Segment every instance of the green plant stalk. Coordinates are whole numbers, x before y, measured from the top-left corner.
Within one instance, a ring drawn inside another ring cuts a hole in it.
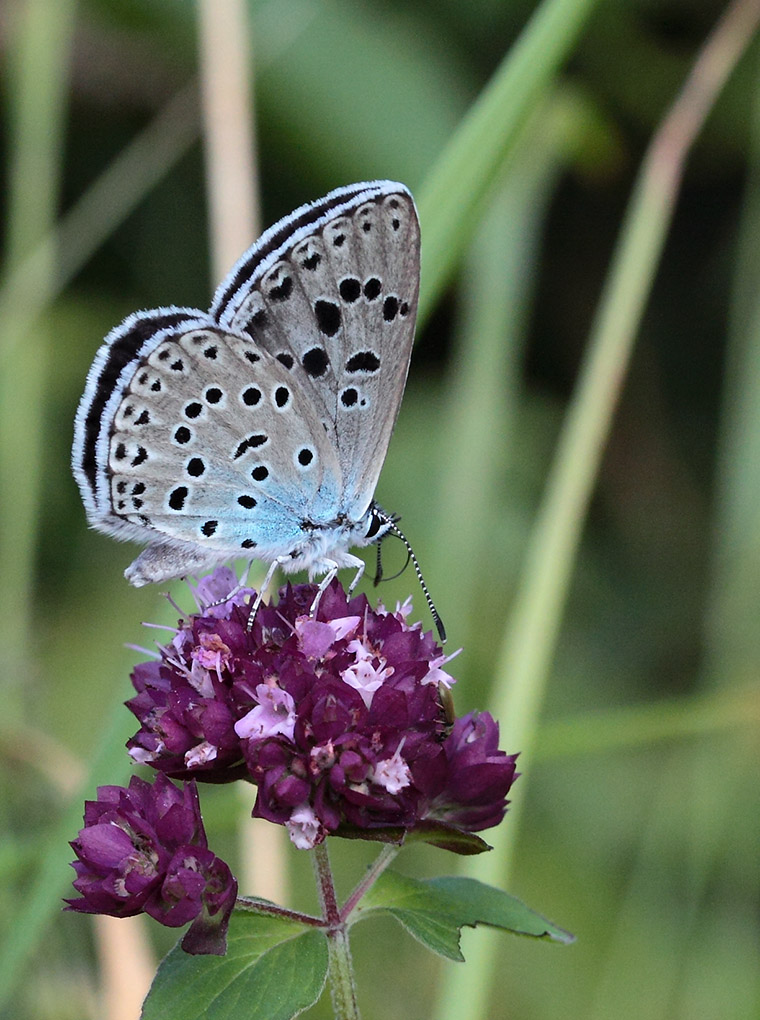
[[[386,844],[370,866],[347,899],[340,911],[340,917],[347,922],[351,913],[360,902],[362,898],[377,880],[385,869],[391,864],[400,851],[401,847],[393,844]]]
[[[680,853],[680,901],[674,916],[663,915],[668,954],[650,953],[651,961],[641,960],[645,973],[656,973],[660,989],[656,1009],[642,1002],[642,1013],[653,1018],[688,1014],[694,1000],[689,975],[695,947],[715,923],[715,904],[729,895],[726,876],[743,868],[742,849],[733,836],[736,820],[754,811],[756,786],[756,737],[758,720],[757,665],[760,652],[757,623],[757,593],[760,580],[758,500],[760,496],[758,461],[760,434],[760,303],[758,299],[758,258],[760,142],[760,105],[755,100],[752,149],[738,249],[734,302],[730,319],[719,443],[716,460],[715,515],[710,584],[707,594],[704,633],[704,653],[694,705],[713,705],[718,719],[722,708],[735,716],[733,728],[686,747],[669,762],[664,786],[673,787],[668,803],[654,802],[642,827],[641,844],[633,860],[612,937],[599,969],[593,1016],[603,1018],[621,995],[638,1000],[640,990],[626,965],[634,952],[647,952],[642,946],[635,948],[633,932],[640,926],[641,889],[669,878],[662,819],[682,834]],[[757,1015],[760,1010],[760,986],[750,947],[737,940],[733,980],[720,1008],[727,1015]],[[742,885],[744,902],[756,902],[758,884],[756,869],[748,868]],[[738,931],[742,920],[733,916],[732,923]]]
[[[533,285],[539,230],[556,179],[578,137],[585,134],[589,116],[577,96],[565,90],[543,101],[521,131],[508,171],[493,190],[487,211],[466,260],[461,285],[461,311],[455,351],[448,372],[448,387],[439,448],[447,451],[430,546],[432,552],[446,550],[437,560],[439,577],[430,576],[432,590],[448,591],[458,606],[458,618],[475,624],[483,577],[482,569],[492,556],[495,504],[509,466],[517,427],[518,380],[525,320]]]
[[[427,178],[417,197],[424,240],[422,255],[422,287],[417,320],[423,324],[449,280],[480,219],[479,213],[518,138],[528,116],[542,100],[546,89],[573,48],[598,0],[544,0],[464,119]]]
[[[759,0],[734,0],[703,47],[682,90],[651,143],[631,197],[591,335],[579,382],[564,424],[526,556],[523,578],[506,628],[497,670],[498,684],[492,710],[501,723],[501,746],[520,750],[529,776],[538,720],[583,525],[602,454],[636,334],[667,234],[687,153],[725,81],[755,31],[760,17]],[[474,1018],[486,1016],[499,944],[490,932],[478,942],[467,968],[447,982],[439,1017],[449,1020],[466,1015]],[[508,886],[526,793],[527,777],[523,775],[506,824],[495,832],[494,850],[478,869],[479,878],[494,885]]]
[[[7,717],[20,713],[20,683],[27,674],[30,652],[35,553],[44,452],[44,422],[41,418],[45,404],[47,345],[44,335],[20,335],[12,318],[4,321],[3,370],[0,380],[0,490],[0,565],[6,587],[12,592],[2,615],[3,645],[6,651],[4,675],[4,711]],[[16,8],[12,29],[14,58],[9,63],[9,83],[11,151],[6,242],[6,273],[10,273],[52,226],[56,213],[65,110],[67,68],[75,7],[75,0],[29,0]],[[34,285],[44,289],[53,271],[52,252],[39,265]]]
[[[335,1020],[360,1020],[354,982],[348,931],[343,926],[328,932],[327,940],[328,948],[328,977]]]
[[[757,676],[757,664],[760,659],[760,629],[757,625],[757,594],[760,589],[760,514],[760,355],[760,284],[758,242],[760,235],[760,101],[756,97],[750,164],[739,236],[736,279],[729,323],[728,344],[717,463],[716,521],[711,583],[706,622],[706,651],[705,676],[734,684]]]
[[[340,914],[326,845],[323,843],[316,846],[312,852],[312,859],[323,917],[327,926],[328,956],[328,976],[335,1020],[360,1020],[347,927]]]

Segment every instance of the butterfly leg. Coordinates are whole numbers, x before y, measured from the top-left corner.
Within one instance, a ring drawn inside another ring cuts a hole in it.
[[[325,575],[320,582],[317,592],[310,608],[310,615],[314,616],[317,611],[322,595],[336,576],[340,567],[351,566],[356,568],[356,573],[348,588],[348,595],[352,593],[364,573],[365,567],[364,561],[358,557],[348,555],[339,563],[334,560],[323,560],[321,566],[326,569]]]
[[[279,556],[273,560],[270,564],[264,579],[259,589],[251,607],[246,628],[247,632],[251,631],[260,605],[276,570],[291,560],[291,556]]]
[[[316,615],[322,595],[337,574],[339,566],[337,562],[330,560],[325,560],[321,565],[327,569],[325,575],[320,582],[315,596],[310,607],[309,613],[312,617]]]
[[[356,567],[356,572],[348,588],[348,595],[352,594],[364,573],[366,565],[364,561],[358,557],[354,557],[355,562],[352,565]]]

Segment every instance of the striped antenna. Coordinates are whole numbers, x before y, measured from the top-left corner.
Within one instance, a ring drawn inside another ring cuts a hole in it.
[[[424,578],[418,561],[410,543],[396,523],[397,519],[383,510],[375,504],[375,512],[388,526],[388,531],[401,540],[406,549],[408,556],[407,563],[411,560],[418,580],[435,624],[441,644],[445,644],[447,639],[443,622],[435,606]],[[383,579],[379,548],[378,544],[378,559],[375,583]]]

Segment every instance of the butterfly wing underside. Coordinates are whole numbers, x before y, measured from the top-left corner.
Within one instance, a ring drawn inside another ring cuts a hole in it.
[[[73,465],[91,525],[114,536],[152,542],[126,573],[134,584],[180,576],[238,554],[270,561],[288,554],[310,528],[361,520],[371,501],[403,393],[412,346],[419,285],[419,227],[412,197],[402,185],[376,181],[340,189],[278,222],[242,257],[217,292],[210,312],[170,307],[132,315],[110,333],[94,360],[76,418]],[[336,541],[345,548],[358,537],[354,530]]]

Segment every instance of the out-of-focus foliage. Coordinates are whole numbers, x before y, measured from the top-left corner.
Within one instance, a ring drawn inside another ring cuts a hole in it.
[[[760,662],[760,318],[757,305],[760,234],[755,44],[730,80],[693,154],[596,488],[552,673],[525,803],[512,892],[578,934],[577,944],[562,951],[506,938],[490,1019],[567,1017],[748,1018],[760,1013],[757,912],[757,679]],[[378,491],[380,503],[400,513],[449,632],[451,648],[467,645],[455,664],[457,710],[488,707],[496,658],[536,507],[630,189],[644,149],[724,5],[716,0],[614,0],[597,6],[546,104],[543,142],[508,165],[472,250],[418,338],[408,389]],[[151,644],[139,620],[173,619],[156,590],[131,590],[120,574],[135,552],[89,531],[68,466],[71,425],[89,363],[106,331],[131,310],[172,303],[205,307],[212,291],[199,119],[198,140],[157,158],[158,181],[114,227],[29,330],[18,307],[3,326],[2,394],[26,393],[23,417],[3,416],[0,486],[21,473],[30,488],[2,495],[8,561],[1,566],[5,601],[2,817],[3,917],[11,916],[29,888],[50,832],[109,729],[120,729],[96,781],[124,782],[128,768],[119,746],[130,727],[116,706],[128,696],[129,642]],[[377,177],[399,178],[417,190],[535,8],[529,0],[425,3],[420,0],[251,0],[264,225],[338,184]],[[17,95],[17,26],[27,0],[5,0],[2,24],[3,196],[11,196],[19,146],[28,146],[26,205],[3,198],[5,278],[51,224],[44,203],[64,214],[198,71],[196,10],[190,0],[57,0],[61,54],[39,53],[41,73],[59,75],[42,140],[18,135],[20,107],[36,98]],[[42,943],[5,1014],[21,1020],[101,1016],[91,999],[99,978],[86,919],[53,913]],[[362,1007],[369,1017],[430,1017],[444,968],[386,922],[358,928],[354,944]],[[213,791],[202,802],[212,847],[233,862],[240,802],[226,790]],[[426,875],[454,869],[441,853],[417,846],[401,858],[407,870]],[[380,590],[386,604],[414,593],[418,614],[429,622],[411,569]],[[310,873],[303,855],[293,854],[294,903],[311,907]],[[368,854],[350,844],[335,849],[336,871],[358,877]],[[481,469],[476,482],[459,487],[451,464]],[[402,551],[385,544],[386,574],[403,565]],[[689,733],[678,727],[701,700],[707,706]],[[66,250],[56,253],[48,280],[66,265]],[[482,933],[464,934],[465,957]],[[307,1015],[329,1017],[326,999]],[[81,808],[71,804],[71,837]]]

